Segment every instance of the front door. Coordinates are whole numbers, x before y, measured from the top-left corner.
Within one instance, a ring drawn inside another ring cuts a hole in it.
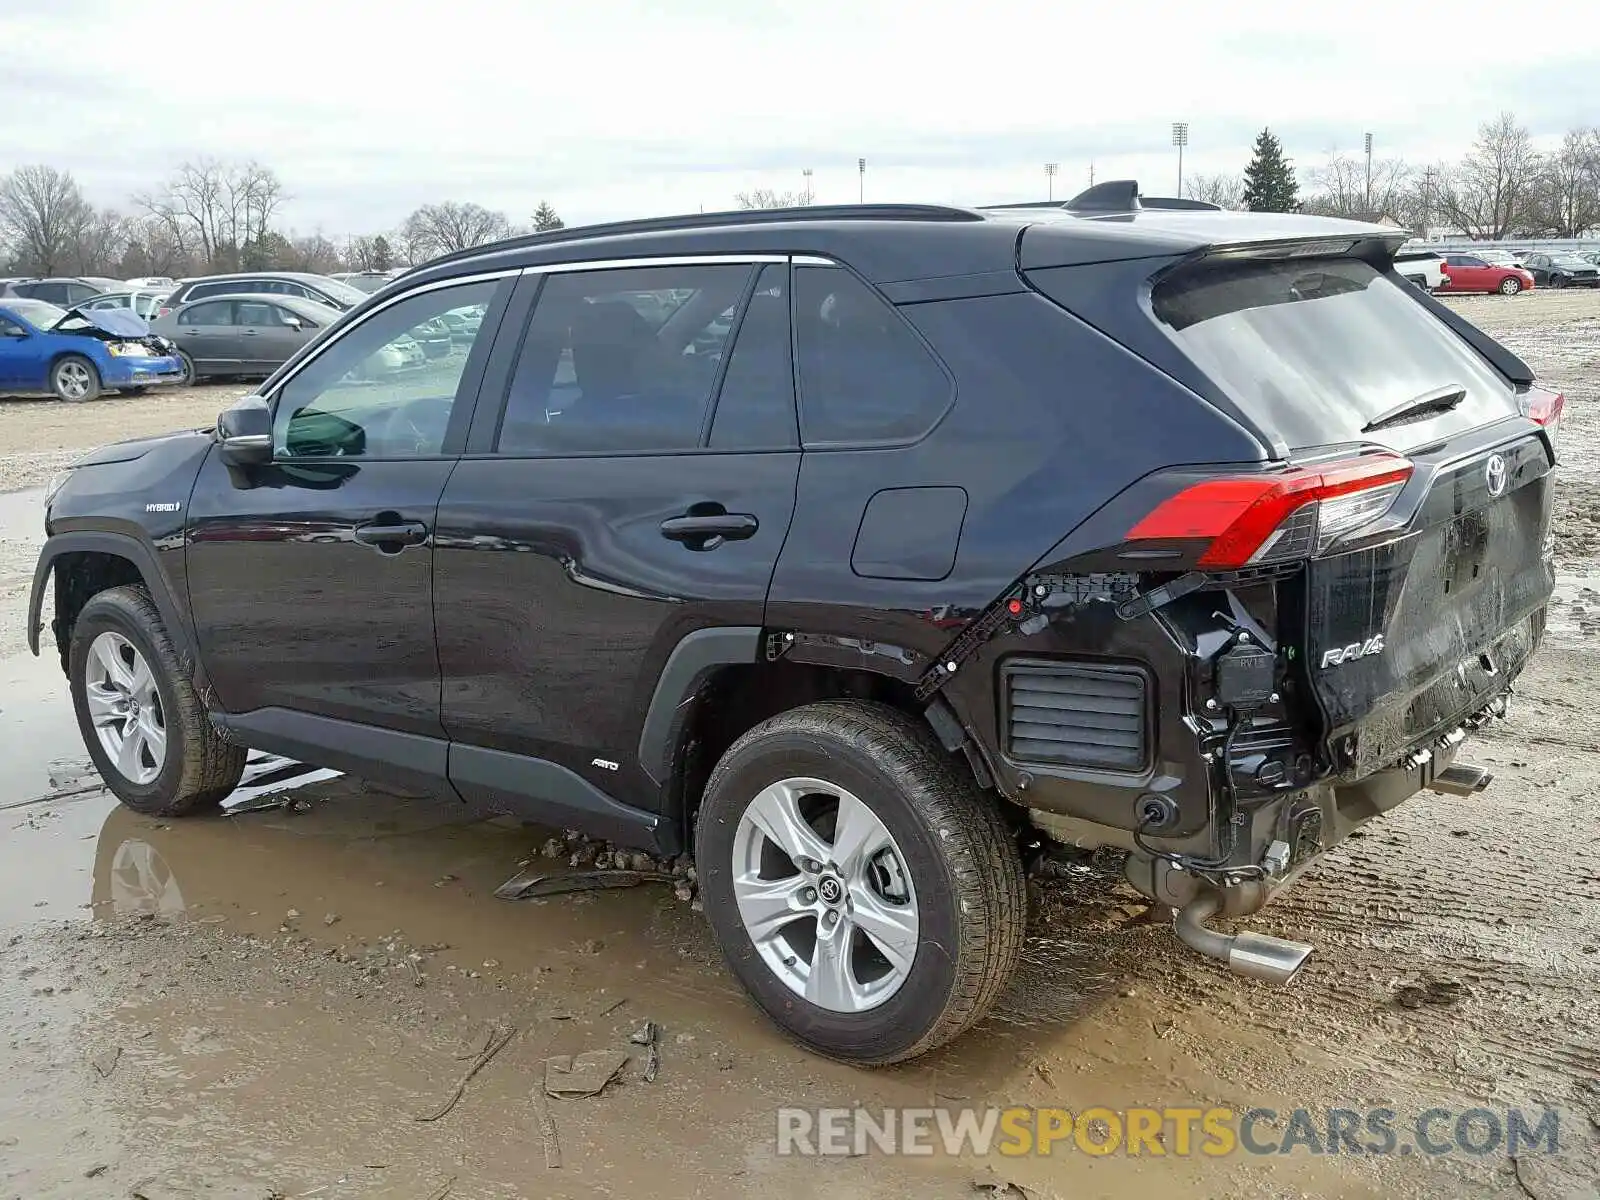
[[[664,662],[683,637],[707,626],[760,627],[773,570],[792,516],[799,462],[789,338],[787,263],[719,263],[557,273],[547,278],[524,335],[498,339],[520,353],[513,371],[490,376],[509,379],[503,420],[489,423],[483,454],[463,457],[440,502],[436,580],[444,724],[452,740],[451,779],[463,796],[549,817],[553,778],[641,808],[659,807],[658,783],[638,761],[642,721]]]
[[[30,366],[42,357],[37,350],[35,336],[20,324],[0,314],[0,396],[10,389],[22,388],[25,378],[31,373]]]
[[[256,469],[229,468],[214,451],[202,469],[191,500],[188,583],[200,654],[220,706],[251,744],[301,756],[322,765],[356,767],[367,753],[378,759],[376,777],[402,775],[422,761],[443,763],[433,616],[434,524],[438,501],[466,430],[487,345],[467,345],[421,372],[399,375],[383,370],[395,343],[421,319],[464,303],[489,304],[504,284],[491,280],[418,292],[376,310],[307,359],[274,393],[274,461]]]
[[[307,339],[297,325],[290,325],[289,319],[302,319],[269,300],[240,300],[235,302],[235,317],[241,350],[242,373],[268,375],[290,358]]]

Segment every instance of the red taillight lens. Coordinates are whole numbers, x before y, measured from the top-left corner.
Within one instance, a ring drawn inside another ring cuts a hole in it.
[[[1523,413],[1549,430],[1553,439],[1558,430],[1564,407],[1564,395],[1535,388],[1525,393],[1522,398]]]
[[[170,308],[164,306],[158,309],[158,317],[163,317],[167,315],[172,311]]]
[[[1199,567],[1229,569],[1310,556],[1343,536],[1385,515],[1413,471],[1412,463],[1395,455],[1375,454],[1313,467],[1295,468],[1270,475],[1234,476],[1199,482],[1161,503],[1129,531],[1127,541],[1168,540],[1204,540],[1210,542],[1198,559]]]

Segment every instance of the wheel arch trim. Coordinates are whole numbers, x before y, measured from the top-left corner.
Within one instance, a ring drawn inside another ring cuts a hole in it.
[[[36,656],[40,655],[41,613],[45,586],[61,556],[68,553],[98,553],[126,559],[138,570],[180,655],[198,666],[193,638],[173,595],[169,581],[160,568],[153,549],[132,536],[104,531],[71,531],[50,536],[36,566],[28,610],[27,638],[29,650]]]
[[[659,787],[670,778],[674,756],[689,706],[714,670],[724,666],[757,663],[763,631],[760,626],[715,626],[691,631],[677,642],[660,671],[641,729],[637,751],[640,768]]]

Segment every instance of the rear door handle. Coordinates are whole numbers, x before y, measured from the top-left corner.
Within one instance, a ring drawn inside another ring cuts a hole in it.
[[[361,525],[355,529],[354,536],[357,541],[389,550],[396,550],[409,545],[420,545],[426,541],[428,534],[427,525],[413,521],[381,524],[375,523]]]
[[[742,540],[750,538],[758,531],[759,523],[753,514],[718,512],[699,514],[686,514],[664,520],[659,528],[662,536],[682,543],[692,550],[712,550],[728,540]]]

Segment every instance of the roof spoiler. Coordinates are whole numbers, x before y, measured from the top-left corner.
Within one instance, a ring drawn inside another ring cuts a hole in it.
[[[1050,208],[1085,214],[1108,214],[1131,213],[1149,209],[1199,211],[1222,211],[1219,205],[1192,199],[1141,195],[1137,180],[1112,180],[1094,185],[1066,201],[1025,202],[983,206],[987,210],[1030,209]]]

